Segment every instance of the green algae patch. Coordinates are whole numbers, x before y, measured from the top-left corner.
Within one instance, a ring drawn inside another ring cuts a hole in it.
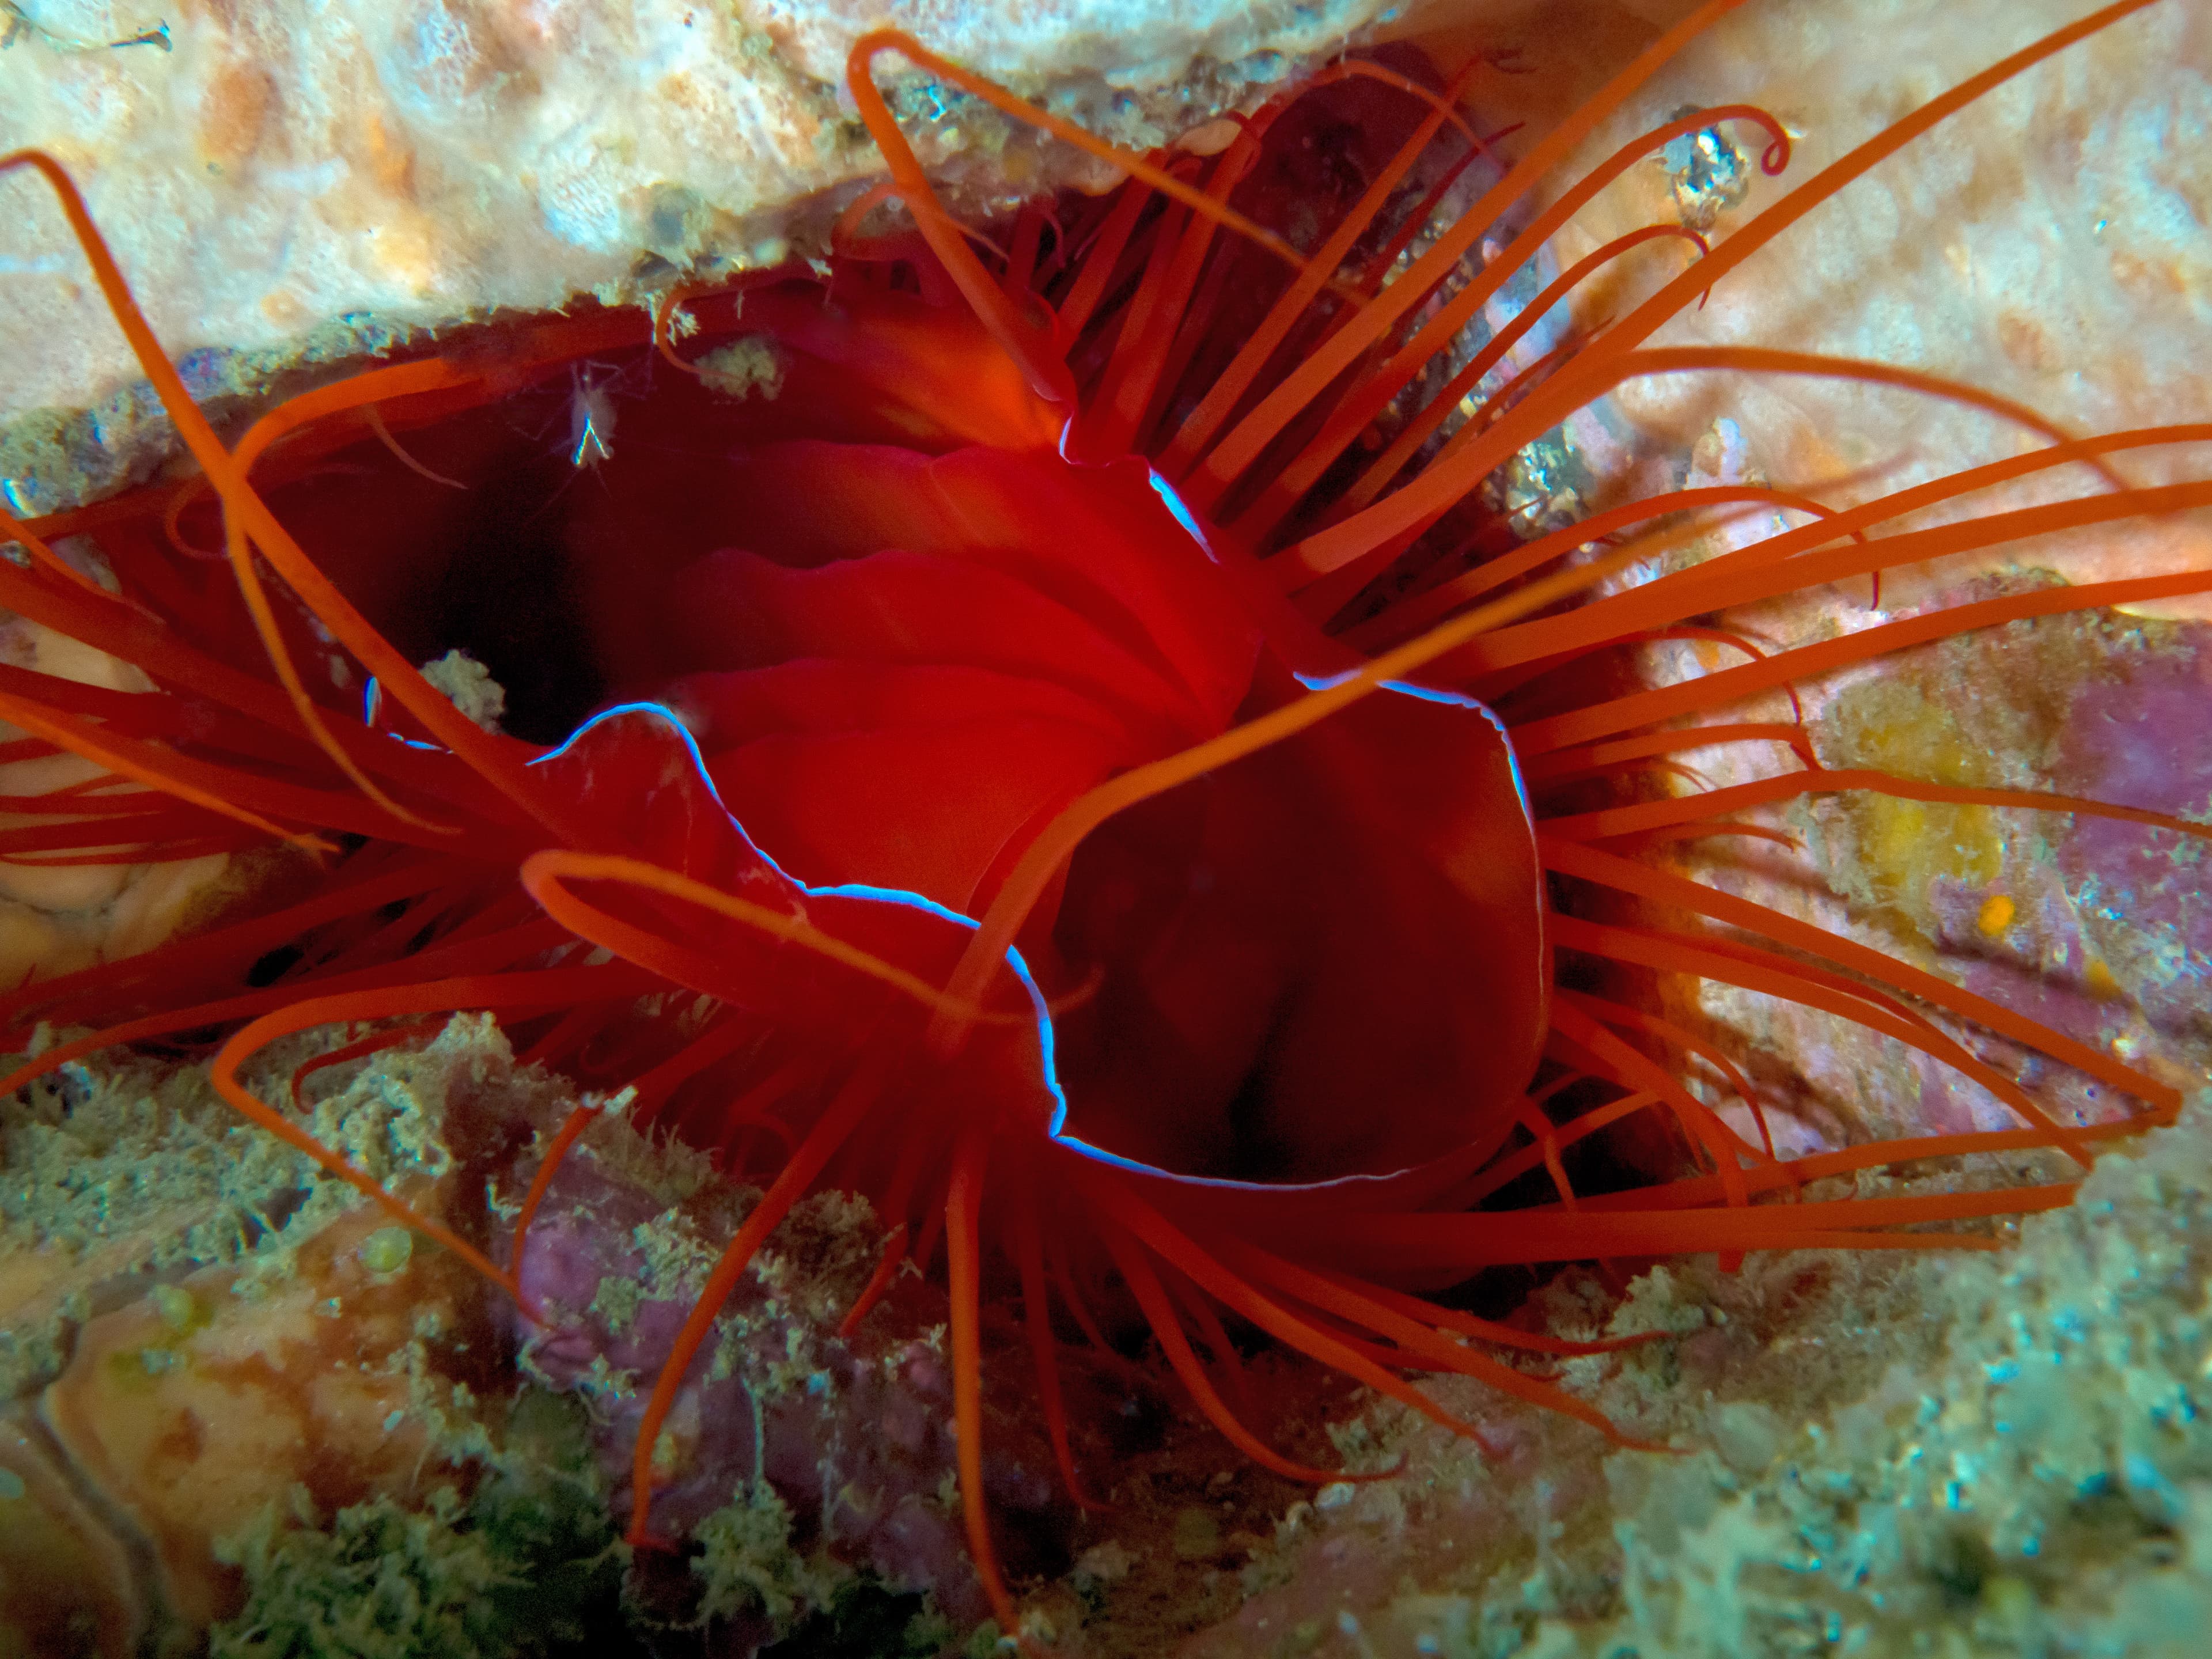
[[[526,1389],[508,1414],[501,1445],[466,1500],[452,1486],[439,1487],[419,1510],[383,1497],[339,1510],[325,1528],[301,1493],[288,1514],[269,1510],[252,1528],[217,1545],[219,1558],[242,1569],[247,1588],[245,1609],[210,1631],[210,1659],[504,1659],[618,1638],[622,1577],[628,1561],[588,1453],[586,1421],[574,1401]]]
[[[174,1298],[170,1280],[199,1267],[239,1264],[242,1296],[290,1277],[301,1246],[329,1222],[367,1200],[305,1156],[246,1122],[215,1093],[204,1067],[127,1057],[93,1066],[73,1062],[0,1102],[0,1397],[21,1395],[51,1380],[66,1361],[75,1327],[93,1310],[139,1291]],[[502,1115],[519,1119],[556,1119],[561,1086],[535,1069],[518,1068],[498,1027],[484,1016],[459,1016],[422,1048],[386,1051],[351,1067],[314,1073],[297,1121],[318,1139],[386,1183],[434,1182],[458,1167],[447,1124],[453,1109],[496,1097]],[[286,1040],[260,1055],[245,1080],[264,1100],[289,1103],[293,1071],[349,1038],[337,1030]],[[377,1248],[395,1273],[404,1268],[414,1242],[379,1234]],[[42,1029],[33,1054],[60,1039]]]
[[[766,1482],[756,1481],[738,1492],[732,1502],[707,1517],[695,1530],[695,1539],[703,1547],[690,1565],[702,1587],[696,1616],[703,1622],[750,1613],[764,1618],[777,1640],[790,1634],[815,1607],[827,1606],[850,1571],[826,1557],[805,1558],[792,1547],[792,1513]]]
[[[482,1659],[513,1651],[511,1633],[500,1629],[491,1610],[490,1592],[515,1584],[513,1569],[482,1535],[462,1528],[463,1507],[452,1488],[440,1488],[425,1511],[410,1512],[386,1498],[342,1510],[328,1530],[283,1527],[273,1516],[244,1537],[226,1540],[223,1559],[245,1569],[252,1589],[245,1613],[214,1629],[210,1647],[215,1659]]]

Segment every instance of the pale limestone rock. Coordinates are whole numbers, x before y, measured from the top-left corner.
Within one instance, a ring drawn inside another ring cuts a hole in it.
[[[230,866],[227,854],[166,862],[66,866],[0,862],[0,978],[13,985],[35,974],[53,975],[150,948],[172,934],[194,902]],[[151,680],[131,665],[17,617],[0,616],[0,661],[102,689],[137,692],[151,690]],[[103,775],[104,768],[72,754],[0,763],[0,797],[27,797],[88,781]],[[0,811],[0,830],[52,824],[50,816]],[[25,735],[0,721],[0,742]],[[140,786],[125,783],[118,793],[137,793]]]
[[[26,1437],[58,1454],[72,1486],[137,1547],[146,1579],[119,1609],[143,1621],[142,1590],[155,1589],[166,1618],[194,1630],[234,1607],[239,1576],[218,1562],[215,1542],[307,1501],[321,1517],[374,1493],[419,1500],[483,1444],[467,1392],[454,1381],[487,1375],[486,1287],[455,1254],[399,1236],[389,1214],[279,1151],[273,1161],[226,1140],[191,1151],[204,1129],[182,1123],[177,1088],[161,1084],[134,1106],[126,1086],[79,1097],[83,1115],[139,1137],[176,1113],[145,1148],[146,1176],[127,1183],[105,1167],[85,1167],[81,1182],[104,1202],[47,1190],[10,1194],[44,1248],[21,1250],[21,1230],[0,1243],[0,1326],[33,1376],[51,1375]],[[526,1138],[568,1109],[566,1097],[514,1066],[511,1051],[486,1018],[460,1017],[427,1048],[374,1057],[341,1090],[319,1085],[309,1132],[382,1180],[420,1215],[450,1223],[477,1199],[442,1137],[453,1110],[466,1115],[466,1133]],[[289,1218],[234,1243],[191,1235],[191,1222],[237,1209]],[[9,1151],[39,1164],[38,1141],[95,1146],[100,1133],[87,1121],[43,1130],[18,1122]],[[53,1344],[58,1365],[41,1364],[23,1343],[58,1293],[74,1304]],[[51,1650],[6,1645],[40,1609],[34,1598],[0,1595],[0,1653]],[[0,1506],[0,1585],[12,1563],[33,1558]],[[0,1468],[35,1486],[0,1416]],[[251,1085],[276,1096],[298,1054]],[[222,1259],[179,1278],[175,1267],[213,1255]]]
[[[880,165],[843,85],[846,50],[866,29],[890,25],[1122,140],[1149,144],[1265,94],[1287,74],[1336,50],[1380,9],[1380,0],[1061,0],[936,1],[354,0],[305,7],[295,0],[25,0],[0,63],[0,151],[35,144],[53,152],[76,175],[172,356],[221,347],[266,357],[198,362],[194,392],[248,391],[275,362],[369,349],[394,333],[502,307],[546,308],[579,293],[635,294],[638,277],[711,256],[730,268],[772,262],[819,242],[832,214]],[[138,378],[43,185],[21,175],[0,184],[0,430],[29,409],[86,409]],[[975,208],[1074,177],[1091,163],[886,62],[913,136],[960,199]],[[57,489],[14,459],[18,509],[52,507]]]
[[[1235,1659],[1272,1651],[1351,1659],[1511,1654],[1544,1659],[1666,1655],[1670,1659],[1764,1659],[1793,1652],[1997,1659],[2062,1652],[2185,1659],[2199,1653],[2212,1595],[2212,1491],[2200,1394],[2211,1332],[2201,1265],[2208,1236],[2208,1117],[2201,1098],[2176,1126],[2100,1163],[2075,1206],[2022,1220],[1999,1255],[1802,1252],[1753,1256],[1740,1273],[1717,1273],[1710,1257],[1652,1268],[1619,1295],[1576,1274],[1542,1292],[1544,1313],[1577,1334],[1670,1333],[1649,1346],[1566,1363],[1570,1382],[1631,1432],[1671,1446],[1671,1454],[1613,1448],[1586,1429],[1449,1377],[1425,1385],[1440,1403],[1480,1424],[1495,1451],[1483,1450],[1392,1404],[1334,1433],[1363,1468],[1400,1468],[1330,1514],[1300,1505],[1242,1571],[1249,1598],[1234,1616],[1168,1649],[1178,1659]]]
[[[1723,280],[1705,309],[1677,318],[1653,345],[1759,345],[1856,357],[1946,376],[2029,405],[2078,434],[2212,418],[2212,10],[2186,3],[2153,5],[2039,66],[1917,138]],[[1783,0],[1747,5],[1701,38],[1596,133],[1554,183],[1571,182],[1624,142],[1687,108],[1750,101],[1774,113],[1796,141],[1786,173],[1761,179],[1712,223],[1717,242],[1861,142],[1966,77],[2094,9],[2084,0]],[[1615,395],[1612,405],[1666,454],[1679,458],[1723,415],[1741,424],[1753,471],[1842,505],[2042,444],[2012,424],[1910,392],[1835,381],[1706,373],[1635,382]],[[1540,101],[1540,125],[1688,3],[1646,0],[1641,29],[1618,15],[1586,30],[1510,30],[1536,74],[1505,83],[1504,95]],[[2078,538],[2036,555],[2081,581],[2205,562],[2212,538],[2201,516]],[[1674,220],[1674,174],[1654,161],[1638,167],[1577,217],[1558,245],[1562,265],[1637,225]],[[2140,451],[2117,466],[2141,483],[2202,476],[2206,448]],[[1585,321],[1617,313],[1650,289],[1656,260],[1622,283],[1593,283],[1577,305]],[[2092,477],[2078,467],[1975,504],[1981,511],[2079,494]],[[2212,616],[2203,598],[2158,606],[2160,615]],[[1871,467],[1881,475],[1826,493],[1817,483]],[[1756,129],[1735,128],[1737,145],[1755,162]],[[1594,62],[1585,42],[1618,35]]]

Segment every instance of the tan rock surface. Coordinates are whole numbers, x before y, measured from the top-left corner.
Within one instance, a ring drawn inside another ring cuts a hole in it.
[[[1944,122],[1855,183],[1720,282],[1705,308],[1678,318],[1651,340],[1654,346],[1755,345],[1861,358],[1948,377],[2028,405],[2081,434],[2212,418],[2212,9],[2166,0],[2075,46]],[[1692,46],[1598,131],[1553,181],[1562,188],[1627,140],[1687,109],[1748,101],[1772,112],[1794,138],[1794,155],[1780,179],[1757,177],[1755,129],[1732,129],[1747,190],[1707,204],[1717,243],[1859,143],[1952,86],[2096,8],[2087,0],[1753,0]],[[1676,464],[1722,416],[1738,423],[1749,470],[1841,506],[2042,444],[2014,424],[1910,392],[1837,381],[1713,373],[1638,380],[1616,393],[1612,406]],[[1510,39],[1533,74],[1486,84],[1484,97],[1542,130],[1690,4],[1688,0],[1530,0],[1521,16],[1457,32],[1467,45]],[[2212,532],[2198,515],[2038,550],[2081,581],[2203,562],[2212,554]],[[1562,265],[1632,228],[1682,215],[1676,171],[1656,161],[1638,167],[1579,215],[1556,245]],[[2143,483],[2202,475],[2207,447],[2135,453],[2118,470]],[[1587,285],[1577,305],[1583,321],[1618,314],[1651,287],[1626,265],[1624,281]],[[2055,471],[2005,504],[2079,494],[2090,475],[2080,468]],[[2212,616],[2202,599],[2168,604],[2159,614]],[[1818,484],[1868,468],[1879,475],[1832,491]]]
[[[843,86],[845,52],[867,28],[898,26],[1019,90],[1133,143],[1159,143],[1337,49],[1380,1],[980,0],[349,0],[323,7],[285,0],[21,0],[0,59],[0,151],[35,144],[55,153],[78,179],[173,356],[214,347],[273,354],[267,361],[198,360],[195,391],[249,390],[273,360],[368,349],[392,333],[500,306],[545,308],[581,291],[627,292],[638,275],[708,256],[740,268],[818,242],[834,210],[879,164]],[[85,409],[138,378],[43,186],[20,175],[0,183],[0,430],[30,409]],[[1082,161],[909,75],[902,105],[924,152],[972,206],[1068,177]],[[0,446],[0,469],[26,507],[52,507],[54,487]]]
[[[150,948],[170,935],[199,893],[225,872],[229,855],[218,854],[180,861],[72,866],[0,862],[0,980],[13,985],[36,973],[51,975],[76,970],[94,962]],[[0,616],[0,661],[107,690],[143,691],[152,684],[140,670],[19,617]],[[72,754],[0,763],[0,799],[31,797],[103,776],[104,769]],[[27,829],[53,822],[50,817],[0,810],[0,830]],[[0,742],[22,738],[18,728],[0,721]]]
[[[18,1413],[0,1414],[0,1656],[13,1659],[64,1654],[121,1659],[136,1651],[147,1622],[143,1600],[133,1583],[128,1553],[94,1516],[55,1465],[36,1427]]]
[[[153,1548],[167,1607],[188,1624],[203,1625],[230,1607],[235,1577],[214,1561],[213,1540],[244,1528],[272,1504],[283,1509],[298,1485],[325,1513],[379,1492],[420,1496],[445,1471],[419,1413],[423,1340],[452,1338],[480,1289],[454,1258],[428,1248],[377,1255],[389,1221],[365,1206],[306,1243],[292,1277],[270,1284],[213,1268],[84,1326],[69,1369],[45,1392],[41,1416],[81,1476],[137,1527]],[[375,1270],[397,1253],[397,1268]]]

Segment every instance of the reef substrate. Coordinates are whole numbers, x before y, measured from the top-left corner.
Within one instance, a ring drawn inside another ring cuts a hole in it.
[[[994,1630],[961,1533],[942,1287],[906,1276],[854,1334],[838,1327],[879,1259],[882,1231],[865,1201],[830,1192],[805,1204],[779,1228],[716,1327],[713,1364],[683,1393],[663,1433],[684,1475],[655,1496],[655,1521],[695,1544],[689,1555],[632,1554],[614,1519],[649,1385],[721,1243],[760,1195],[722,1181],[702,1156],[604,1115],[562,1164],[519,1271],[544,1322],[532,1327],[445,1252],[416,1242],[310,1162],[238,1128],[197,1068],[142,1065],[71,1072],[1,1109],[0,1358],[12,1403],[0,1412],[0,1638],[25,1655],[191,1651],[204,1638],[216,1655],[478,1659],[545,1653],[937,1653]],[[1135,1364],[1079,1362],[1067,1376],[1081,1455],[1131,1483],[1110,1519],[1080,1514],[1067,1500],[1026,1397],[1018,1321],[986,1331],[991,1444],[984,1476],[1018,1570],[1041,1585],[1024,1606],[1073,1644],[1107,1606],[1151,1598],[1183,1624],[1209,1552],[1260,1544],[1302,1489],[1252,1470],[1223,1479],[1221,1444]],[[394,1182],[424,1212],[457,1222],[483,1206],[509,1218],[575,1096],[560,1079],[520,1066],[489,1019],[462,1017],[420,1051],[381,1054],[307,1085],[316,1130]],[[1317,1453],[1354,1392],[1297,1365],[1255,1364],[1256,1395]],[[272,1078],[333,1048],[309,1040],[271,1057]]]
[[[1756,1256],[1732,1275],[1705,1257],[1654,1267],[1629,1284],[1583,1272],[1546,1285],[1529,1307],[1562,1334],[1672,1334],[1652,1349],[1565,1362],[1573,1385],[1632,1432],[1677,1448],[1675,1458],[1615,1451],[1576,1425],[1475,1401],[1455,1382],[1439,1394],[1512,1449],[1495,1462],[1383,1406],[1336,1437],[1361,1468],[1398,1468],[1392,1480],[1330,1489],[1289,1516],[1267,1546],[1218,1560],[1243,1604],[1219,1626],[1159,1647],[1191,1659],[1315,1654],[1343,1659],[1771,1656],[2194,1655],[2212,1608],[2212,1036],[2201,987],[2212,915],[2196,860],[2143,863],[2086,827],[2031,830],[1963,814],[1898,823],[1890,804],[1854,803],[1801,816],[1809,853],[1699,876],[1771,903],[1790,890],[1846,895],[1806,908],[2091,1042],[2152,1060],[2189,1091],[2180,1121],[2100,1161],[2072,1207],[2004,1226],[1998,1254],[1926,1259],[1804,1252]],[[2212,740],[2203,732],[2212,628],[2110,617],[2057,619],[1908,653],[1808,720],[1824,757],[1905,753],[1960,776],[1993,752],[2041,754],[2054,781],[2105,775],[2128,751],[2159,757],[2141,781],[2199,812],[2212,794]],[[1980,1103],[1880,1045],[1711,988],[1681,1000],[1746,1045],[1778,1133],[1820,1139],[1857,1113],[1918,1132],[1973,1123]],[[1859,1191],[1942,1188],[1966,1172],[1945,1161],[1903,1167]]]
[[[217,416],[282,393],[301,374],[489,315],[544,310],[589,294],[611,304],[651,295],[683,270],[729,273],[823,252],[830,222],[881,167],[843,85],[846,52],[866,28],[925,23],[936,47],[1117,141],[1145,149],[1265,96],[1365,35],[1380,0],[1127,0],[1043,9],[1019,0],[924,6],[625,0],[546,6],[523,0],[416,0],[334,6],[278,0],[163,6],[147,0],[23,0],[0,11],[0,152],[43,146],[76,170],[161,333]],[[11,285],[0,324],[0,481],[18,514],[52,511],[136,480],[174,447],[175,436],[88,285],[69,280],[76,258],[21,180],[0,183],[0,273]],[[896,90],[941,190],[979,219],[1078,180],[1097,187],[1111,175],[929,76],[908,76]]]
[[[848,1344],[835,1318],[872,1265],[877,1232],[865,1208],[814,1204],[781,1231],[721,1328],[726,1361],[677,1415],[695,1478],[674,1494],[705,1547],[688,1562],[631,1577],[610,1515],[638,1395],[716,1234],[750,1203],[683,1150],[645,1144],[610,1117],[575,1158],[538,1244],[555,1317],[516,1373],[484,1363],[509,1312],[434,1250],[404,1250],[358,1197],[307,1164],[244,1147],[191,1071],[155,1077],[73,1080],[70,1118],[9,1109],[9,1266],[20,1277],[104,1207],[103,1251],[74,1257],[76,1301],[39,1303],[73,1357],[26,1343],[26,1302],[6,1307],[15,1384],[49,1381],[42,1423],[15,1407],[0,1423],[0,1617],[25,1651],[131,1655],[149,1632],[185,1644],[209,1617],[218,1656],[730,1652],[934,1655],[974,1630],[981,1607],[941,1485],[951,1474],[939,1292],[915,1281]],[[2198,1401],[2212,1358],[2212,1121],[2201,1092],[2178,1124],[2100,1162],[2074,1207],[2007,1227],[2004,1253],[1967,1259],[1785,1252],[1723,1274],[1708,1256],[1650,1268],[1626,1287],[1578,1272],[1547,1285],[1528,1311],[1562,1335],[1666,1334],[1647,1348],[1568,1363],[1569,1383],[1631,1432],[1677,1446],[1678,1456],[1614,1449],[1582,1426],[1446,1380],[1430,1384],[1503,1450],[1497,1458],[1295,1365],[1258,1358],[1250,1376],[1292,1432],[1387,1479],[1305,1490],[1243,1467],[1152,1382],[1126,1374],[1079,1376],[1086,1467],[1113,1468],[1103,1516],[1070,1510],[1031,1427],[994,1417],[994,1498],[1044,1549],[1024,1614],[1055,1651],[1098,1657],[1648,1656],[2108,1654],[2184,1659],[2212,1607],[2212,1443]],[[380,1056],[315,1096],[325,1133],[458,1192],[447,1113],[545,1128],[569,1103],[559,1083],[515,1071],[495,1027],[461,1019],[424,1052]],[[1936,1166],[1868,1184],[1865,1192],[1941,1189],[1958,1172]],[[342,1351],[358,1381],[315,1380]],[[54,1242],[25,1249],[33,1216]]]
[[[1582,1379],[1618,1420],[1686,1449],[1677,1459],[1611,1453],[1533,1415],[1485,1422],[1515,1442],[1508,1459],[1490,1464],[1382,1411],[1338,1437],[1371,1468],[1405,1460],[1393,1481],[1329,1490],[1287,1516],[1270,1545],[1231,1567],[1249,1600],[1222,1626],[1162,1650],[1191,1659],[1313,1654],[1336,1659],[1602,1656],[1729,1659],[1780,1654],[1966,1656],[2079,1654],[2181,1659],[2198,1652],[2212,1608],[2212,1439],[2202,1407],[2212,1334],[2205,1287],[2212,1241],[2212,1116],[2200,1100],[2176,1126],[2100,1163],[2073,1209],[2025,1220],[2006,1254],[1960,1263],[1786,1253],[1729,1277],[1705,1261],[1653,1269],[1620,1304],[1595,1281],[1554,1285],[1540,1304],[1569,1330],[1581,1295],[1591,1331],[1668,1330],[1677,1338]]]

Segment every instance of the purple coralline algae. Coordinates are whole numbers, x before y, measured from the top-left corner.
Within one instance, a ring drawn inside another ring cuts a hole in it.
[[[865,1200],[828,1193],[806,1202],[783,1224],[726,1306],[685,1380],[657,1442],[651,1529],[661,1540],[705,1540],[691,1575],[705,1581],[704,1610],[744,1621],[759,1641],[787,1632],[857,1569],[894,1592],[932,1591],[944,1616],[966,1629],[988,1613],[969,1558],[958,1506],[943,1291],[912,1273],[848,1337],[838,1328],[877,1261],[882,1235]],[[696,1169],[672,1190],[667,1170],[687,1167],[679,1156],[652,1173],[627,1127],[611,1122],[562,1164],[527,1234],[518,1278],[545,1322],[514,1322],[524,1370],[547,1386],[584,1393],[592,1402],[594,1444],[619,1514],[629,1511],[634,1449],[649,1395],[716,1254],[756,1195],[734,1191]],[[984,1480],[1014,1559],[1048,1569],[1064,1566],[1071,1510],[1036,1425],[1001,1408],[991,1413]],[[986,1400],[1019,1401],[1026,1358],[1015,1352]],[[785,1563],[741,1560],[740,1540],[762,1536]],[[643,1579],[667,1596],[670,1575],[644,1563]]]

